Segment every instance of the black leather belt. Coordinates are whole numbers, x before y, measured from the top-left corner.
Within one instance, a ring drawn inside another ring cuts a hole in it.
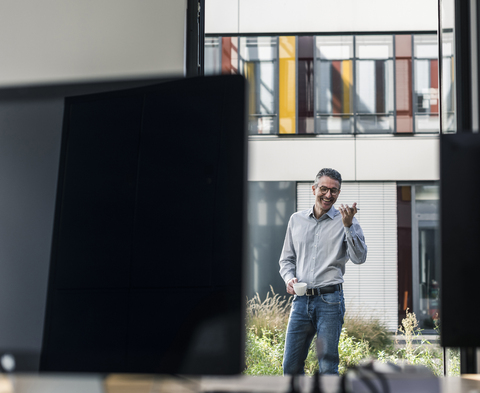
[[[342,290],[343,286],[342,284],[337,284],[335,285],[327,286],[319,288],[307,288],[306,294],[307,296],[320,295],[326,293],[334,293],[334,292]]]

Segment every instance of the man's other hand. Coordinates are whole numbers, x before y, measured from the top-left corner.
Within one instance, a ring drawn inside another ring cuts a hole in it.
[[[291,278],[287,283],[287,293],[294,295],[295,293],[294,289],[293,284],[298,282],[298,279],[296,278]]]

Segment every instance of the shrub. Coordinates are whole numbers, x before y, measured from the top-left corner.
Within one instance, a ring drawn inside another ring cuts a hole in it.
[[[381,350],[387,351],[388,352],[393,351],[393,343],[392,334],[380,320],[371,316],[366,312],[352,314],[347,311],[345,318],[344,326],[348,332],[348,335],[353,337],[359,340],[363,340],[367,342],[372,353],[376,353]]]
[[[405,338],[405,345],[397,349],[394,348],[391,335],[382,323],[372,317],[346,316],[339,343],[339,352],[340,358],[339,371],[342,375],[347,368],[359,364],[362,360],[373,357],[383,362],[405,362],[415,365],[424,365],[428,367],[437,375],[443,375],[443,356],[441,348],[430,343],[422,337],[415,314],[407,311],[407,315],[398,330]],[[283,375],[282,366],[286,331],[292,298],[275,294],[272,288],[272,295],[268,294],[263,302],[258,295],[247,301],[247,330],[246,353],[246,368],[244,373],[250,375]],[[306,360],[305,371],[306,375],[312,375],[319,369],[315,349],[315,340],[313,340]],[[459,351],[449,350],[449,375],[459,375]]]

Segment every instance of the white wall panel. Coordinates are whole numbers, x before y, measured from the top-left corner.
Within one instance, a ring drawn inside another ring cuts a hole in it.
[[[439,141],[438,136],[396,137],[358,137],[356,144],[356,168],[357,180],[392,180],[396,181],[431,180],[439,180]]]
[[[272,138],[252,137],[249,142],[249,181],[311,181],[319,170],[324,167],[331,167],[337,169],[346,181],[394,181],[439,180],[439,143],[438,136],[358,136],[305,138]]]
[[[384,322],[390,330],[395,330],[397,326],[397,243],[396,182],[344,182],[336,206],[357,202],[360,209],[356,216],[363,229],[368,249],[367,261],[363,265],[358,265],[348,262],[346,266],[344,293],[346,301],[347,312],[353,315],[358,315],[368,317],[372,316]],[[314,204],[314,197],[311,191],[311,183],[297,183],[297,210],[303,210],[310,207]]]
[[[355,180],[355,161],[354,140],[350,138],[311,138],[307,139],[297,138],[271,138],[267,139],[257,138],[252,138],[249,142],[249,181],[313,181],[318,171],[324,167],[331,167],[338,170],[346,180]]]
[[[169,75],[184,75],[186,0],[42,0],[1,0],[0,8],[0,85],[85,80],[104,78]]]
[[[208,34],[237,33],[238,33],[239,29],[238,25],[239,19],[238,9],[240,0],[205,0],[205,32]]]
[[[239,23],[226,24],[224,20],[217,18],[210,17],[209,13],[217,12],[216,9],[222,9],[225,16],[230,19],[229,15],[232,11],[226,9],[228,3],[233,8],[236,1],[230,0],[206,0],[206,12],[207,18],[206,33],[261,33],[284,32],[348,32],[381,31],[437,30],[437,10],[438,4],[436,0],[334,0],[238,0]]]

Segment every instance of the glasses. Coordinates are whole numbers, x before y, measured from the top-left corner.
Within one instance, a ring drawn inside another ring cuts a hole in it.
[[[327,193],[329,190],[333,196],[338,195],[340,191],[340,189],[334,188],[329,188],[324,186],[320,186],[319,189],[322,195]]]

